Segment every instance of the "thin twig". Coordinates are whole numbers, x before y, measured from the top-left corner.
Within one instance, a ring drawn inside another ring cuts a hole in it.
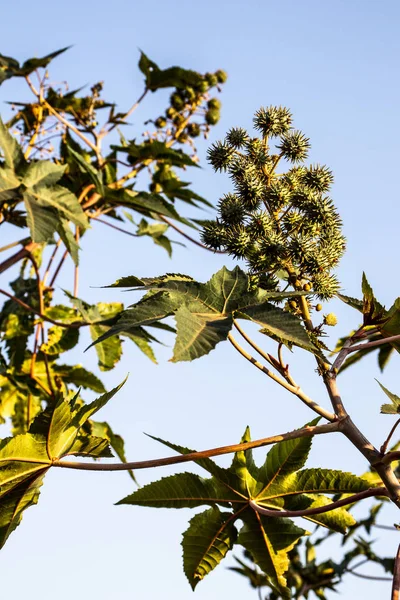
[[[282,374],[283,374],[276,361],[274,362],[271,356],[267,353],[254,342],[242,328],[239,324],[235,318],[233,322],[234,326],[243,338],[262,358],[272,366],[278,370]]]
[[[29,252],[31,252],[39,247],[39,243],[31,242],[26,245],[26,246],[10,257],[1,263],[0,264],[0,274],[4,272],[10,268],[15,264],[21,260],[27,257]]]
[[[68,255],[68,250],[65,250],[65,251],[56,269],[50,282],[50,287],[52,288],[59,273],[62,267],[64,262]]]
[[[4,251],[8,250],[16,246],[20,245],[24,245],[30,242],[32,238],[28,237],[17,241],[13,242],[2,247],[0,247],[0,253]]]
[[[397,427],[400,423],[400,417],[395,423],[391,429],[389,434],[386,440],[382,445],[380,449],[381,454],[385,454],[389,443],[391,438],[393,435]]]
[[[346,568],[346,572],[347,572],[357,577],[369,580],[380,581],[392,581],[392,577],[376,576],[368,575],[360,573],[357,572],[352,569]]]
[[[61,461],[55,461],[52,466],[84,470],[107,471],[134,470],[164,466],[199,460],[204,458],[208,458],[245,450],[266,446],[286,440],[295,439],[302,437],[310,437],[316,435],[339,431],[340,422],[334,422],[318,426],[310,426],[273,436],[253,441],[215,448],[208,450],[197,452],[193,452],[183,455],[151,460],[135,462],[106,464],[108,463],[84,463]]]
[[[186,233],[167,218],[159,213],[158,218],[166,223],[173,229],[185,238],[194,244],[202,248],[212,252],[215,254],[226,254],[226,252],[222,250],[215,250],[206,246]]]
[[[78,297],[79,281],[79,266],[80,265],[76,264],[74,270],[74,289],[73,294],[76,299]],[[76,226],[75,237],[76,244],[79,245],[79,228],[80,227]]]
[[[260,363],[242,348],[230,333],[228,339],[238,352],[251,363],[260,370],[272,379],[297,397],[310,408],[331,422],[335,421],[337,417],[333,414],[319,405],[311,399],[302,391],[300,387],[295,387],[279,377],[265,366]]]
[[[391,336],[383,338],[383,339],[370,342],[363,343],[356,346],[352,346],[350,350],[349,348],[349,353],[357,351],[380,346],[389,343],[397,341],[400,341],[400,336],[399,334],[397,335]]]
[[[393,582],[392,587],[391,600],[399,600],[400,596],[400,545],[399,545],[395,561],[394,570]]]
[[[90,218],[95,220],[107,226],[125,234],[134,237],[140,237],[139,235],[122,228],[121,228],[98,217],[93,215],[89,215]]]
[[[124,121],[129,118],[129,117],[136,109],[145,97],[147,94],[149,90],[150,89],[146,87],[144,91],[138,99],[131,107],[123,116],[119,118],[119,121]],[[105,134],[106,135],[115,129],[119,124],[120,123],[114,123],[108,130],[103,133],[102,138]]]
[[[260,506],[256,501],[258,499],[250,500],[249,505],[258,513],[270,517],[301,517],[322,514],[330,511],[353,503],[363,499],[375,496],[387,496],[388,494],[386,487],[377,487],[362,491],[337,501],[332,502],[328,505],[296,511],[276,509],[268,509]]]
[[[60,247],[62,242],[61,238],[60,238],[55,245],[55,247],[50,257],[49,261],[47,265],[42,279],[43,285],[44,286],[45,286],[50,269],[57,253],[59,248]]]
[[[29,312],[33,313],[45,321],[64,328],[78,328],[91,325],[96,323],[96,321],[90,323],[82,321],[78,321],[71,323],[64,323],[51,318],[47,316],[38,310],[27,304],[18,298],[4,290],[0,288],[0,294],[4,295],[16,303]],[[98,323],[102,323],[104,321],[99,319]]]
[[[66,119],[59,113],[43,98],[43,104],[55,118],[72,131],[85,143],[97,154],[97,149],[95,145],[81,132],[71,123]],[[25,76],[28,85],[35,96],[39,99],[40,95],[30,80],[29,76]]]

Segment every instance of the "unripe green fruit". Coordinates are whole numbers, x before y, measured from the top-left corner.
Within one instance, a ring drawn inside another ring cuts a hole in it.
[[[155,122],[156,127],[158,128],[162,128],[166,126],[167,122],[165,118],[160,116]]]
[[[193,101],[196,97],[196,95],[195,90],[191,87],[187,87],[185,91],[186,91],[186,95],[189,101]]]
[[[173,107],[169,107],[166,111],[166,115],[168,118],[172,118],[176,115],[176,111]]]
[[[198,90],[198,92],[203,93],[207,92],[209,88],[209,83],[208,85],[207,81],[202,81],[196,86],[196,90]]]
[[[178,136],[177,141],[181,143],[185,143],[188,139],[188,134],[184,132],[183,132]]]
[[[221,70],[217,70],[215,73],[216,78],[217,76],[217,81],[220,83],[225,83],[227,80],[228,76],[226,72],[226,71]]]
[[[163,189],[161,185],[153,182],[153,183],[150,184],[149,187],[150,192],[155,193],[161,193]]]
[[[329,313],[329,314],[324,316],[324,324],[328,326],[334,326],[336,325],[338,321],[337,316],[333,313]]]
[[[319,303],[319,304],[316,305],[315,310],[319,312],[320,311],[323,309],[323,305]]]
[[[207,111],[205,117],[206,122],[210,125],[214,125],[217,124],[220,118],[220,114],[219,110],[213,109]]]
[[[210,87],[216,86],[218,83],[218,79],[216,75],[211,73],[206,73],[205,78]]]
[[[210,109],[214,109],[219,110],[221,107],[221,103],[219,99],[217,98],[211,98],[207,103],[207,107]]]
[[[176,115],[173,119],[174,126],[175,125],[179,127],[185,120],[184,116],[180,114],[176,114]]]
[[[181,110],[184,106],[185,105],[185,101],[181,98],[181,95],[177,93],[173,93],[170,98],[171,106],[177,110]]]
[[[197,123],[190,123],[187,127],[186,131],[190,137],[194,138],[199,136],[201,132],[200,125]]]

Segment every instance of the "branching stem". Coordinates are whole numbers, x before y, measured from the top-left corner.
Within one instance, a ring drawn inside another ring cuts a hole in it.
[[[249,442],[220,447],[198,452],[193,452],[183,455],[151,460],[135,462],[107,464],[108,463],[84,463],[61,461],[54,461],[53,466],[72,469],[102,471],[114,471],[135,470],[148,468],[152,468],[195,461],[200,459],[213,457],[231,453],[265,446],[277,443],[281,441],[306,437],[333,432],[339,431],[340,424],[337,420],[336,422],[315,426],[310,426],[273,436]]]

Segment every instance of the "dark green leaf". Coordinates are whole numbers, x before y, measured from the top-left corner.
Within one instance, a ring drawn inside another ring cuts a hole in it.
[[[232,548],[237,538],[237,531],[233,523],[234,517],[229,513],[221,513],[218,508],[214,507],[194,516],[191,520],[189,527],[183,535],[182,545],[183,549],[183,559],[184,571],[193,590],[199,582],[215,568]]]

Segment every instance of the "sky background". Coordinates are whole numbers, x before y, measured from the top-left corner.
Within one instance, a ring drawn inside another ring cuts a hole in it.
[[[127,109],[143,90],[142,74],[136,68],[140,48],[162,68],[178,65],[204,72],[224,68],[230,76],[222,95],[222,120],[212,131],[210,141],[218,140],[230,126],[251,127],[253,113],[262,105],[279,104],[292,108],[295,126],[305,132],[312,142],[310,161],[328,165],[336,174],[332,195],[342,217],[349,248],[338,273],[346,294],[359,297],[361,276],[364,269],[381,302],[389,306],[399,294],[398,234],[399,230],[398,168],[399,162],[399,44],[400,4],[395,1],[262,1],[142,2],[115,0],[55,2],[15,0],[2,6],[2,53],[22,61],[73,44],[73,48],[51,64],[52,81],[68,80],[72,88],[105,80],[104,98],[117,102],[121,110]],[[112,506],[134,488],[126,473],[90,473],[55,469],[46,478],[38,506],[27,511],[21,525],[1,552],[0,568],[3,597],[61,600],[89,598],[123,600],[185,600],[193,596],[181,568],[180,536],[194,512]],[[160,364],[154,365],[128,344],[118,368],[102,377],[109,389],[131,372],[127,385],[99,415],[125,438],[127,458],[136,461],[170,454],[142,433],[146,432],[199,449],[238,442],[247,423],[254,439],[298,428],[313,417],[303,405],[248,364],[227,344],[221,344],[213,353],[194,363],[170,364],[171,347],[156,349]],[[172,261],[149,241],[114,235],[100,223],[83,240],[80,296],[88,301],[135,301],[134,293],[127,298],[120,291],[95,289],[125,275],[152,276],[172,271],[187,273],[204,282],[228,260],[200,249],[176,247]],[[381,376],[373,355],[339,378],[346,406],[361,429],[379,447],[394,421],[378,413],[384,399],[373,377],[399,395],[397,356]],[[360,474],[367,469],[364,460],[347,441],[334,434],[315,439],[309,465],[339,468]],[[257,598],[247,581],[225,569],[230,559],[198,585],[195,600]],[[196,191],[214,203],[231,188],[227,177],[215,174],[204,160],[206,144],[199,145],[203,169],[190,174]],[[298,351],[288,358],[297,380],[309,395],[328,405],[311,356]],[[343,598],[389,596],[390,585],[348,577],[341,589]],[[146,118],[156,118],[165,105],[167,94],[153,94],[134,115],[127,137],[139,136]],[[334,338],[345,335],[359,323],[357,314],[333,301],[325,312],[335,311],[339,319]],[[21,82],[6,82],[0,89],[0,111],[7,111],[3,101],[30,98]],[[399,540],[395,532],[386,534],[375,546],[388,556],[394,556]],[[95,350],[83,354],[84,343],[69,359],[95,369]],[[182,469],[137,472],[141,485]],[[389,525],[400,519],[394,507],[389,507],[381,521]],[[58,285],[71,288],[71,264]],[[2,244],[17,237],[11,230],[2,236]],[[340,556],[334,546],[328,552]],[[260,461],[265,452],[255,453]]]

